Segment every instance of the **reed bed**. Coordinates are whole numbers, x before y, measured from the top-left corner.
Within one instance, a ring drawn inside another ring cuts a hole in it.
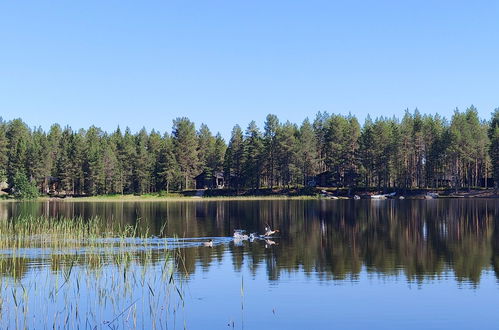
[[[182,318],[184,290],[181,277],[182,259],[177,250],[168,248],[166,241],[149,239],[147,232],[139,234],[136,226],[125,226],[96,218],[88,219],[78,218],[20,217],[0,224],[0,328],[86,328],[90,329],[177,328],[186,326]]]

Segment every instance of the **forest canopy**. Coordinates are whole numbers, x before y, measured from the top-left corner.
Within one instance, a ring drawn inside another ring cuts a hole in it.
[[[0,119],[0,182],[6,182],[11,188],[18,177],[24,176],[44,194],[53,190],[67,194],[81,195],[146,193],[194,188],[194,177],[202,173],[209,177],[222,172],[225,188],[244,189],[301,186],[323,182],[320,178],[327,178],[327,184],[340,187],[414,188],[463,187],[486,187],[499,182],[499,108],[494,111],[490,119],[481,119],[473,105],[463,112],[456,110],[450,121],[438,115],[423,115],[417,109],[413,112],[406,111],[402,118],[379,117],[373,120],[368,116],[362,126],[355,117],[319,112],[312,121],[307,118],[299,125],[288,121],[282,122],[274,115],[268,115],[262,130],[252,120],[244,130],[238,124],[232,130],[230,139],[226,143],[220,134],[214,135],[204,123],[197,129],[192,121],[185,117],[173,119],[172,132],[163,134],[154,130],[149,132],[143,129],[136,133],[118,128],[113,132],[106,132],[97,127],[75,130],[55,124],[46,132],[40,128],[30,128],[20,118],[7,122]]]

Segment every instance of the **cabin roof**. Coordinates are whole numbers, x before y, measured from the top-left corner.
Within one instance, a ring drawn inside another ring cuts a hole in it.
[[[205,171],[201,172],[201,173],[194,177],[195,180],[201,179],[208,175],[209,174]],[[224,173],[219,171],[220,172],[215,172],[213,176],[216,178],[224,178]]]

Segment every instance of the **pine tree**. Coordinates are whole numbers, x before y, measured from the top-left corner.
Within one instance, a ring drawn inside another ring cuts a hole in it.
[[[373,127],[374,125],[369,115],[368,115],[363,126],[360,138],[360,158],[362,166],[361,173],[363,176],[363,182],[366,187],[372,186],[374,181],[374,155],[375,157],[374,148],[375,148],[374,135]]]
[[[226,152],[224,161],[224,165],[225,179],[229,186],[233,188],[237,189],[241,188],[243,179],[243,157],[244,153],[243,136],[242,131],[239,125],[235,125],[233,129],[231,134],[231,138],[228,145]]]
[[[57,177],[57,169],[56,164],[59,156],[58,154],[60,150],[60,146],[62,134],[62,130],[59,124],[53,124],[50,128],[47,136],[48,144],[48,151],[47,168],[52,176]]]
[[[393,147],[394,144],[393,127],[388,119],[384,118],[380,118],[375,121],[373,128],[373,164],[374,174],[376,181],[374,182],[378,189],[382,187],[385,188],[391,186],[393,167],[393,160],[395,156],[395,151]]]
[[[264,127],[264,152],[266,181],[270,188],[273,188],[276,180],[277,162],[278,143],[277,142],[277,132],[280,126],[278,118],[272,114],[267,115]]]
[[[150,158],[151,163],[150,184],[151,185],[150,190],[156,192],[162,190],[162,179],[161,175],[162,169],[160,163],[160,159],[161,151],[163,147],[164,141],[159,133],[154,130],[152,130],[149,136],[147,149],[148,149],[151,159]]]
[[[6,134],[7,126],[1,117],[0,118],[0,185],[2,185],[7,182],[7,177],[8,157],[8,142]]]
[[[94,126],[91,126],[86,133],[86,144],[85,157],[86,161],[84,165],[85,173],[85,188],[87,193],[91,195],[99,194],[104,192],[105,180],[103,168],[103,153],[102,138],[103,132],[98,128]]]
[[[250,188],[256,189],[260,187],[261,175],[263,164],[262,165],[263,149],[263,139],[260,131],[255,122],[256,121],[251,121],[246,130],[244,138],[244,149],[243,153],[244,161],[243,171],[244,181],[244,185]]]
[[[446,149],[444,138],[445,130],[445,122],[440,116],[436,115],[437,116],[427,116],[424,118],[423,131],[423,135],[425,147],[425,154],[424,158],[425,166],[425,186],[430,187],[436,186],[437,188],[443,177],[444,172],[442,169],[445,161]]]
[[[80,195],[84,193],[85,178],[84,174],[85,154],[85,132],[81,128],[78,132],[74,132],[71,140],[70,159],[72,168],[73,178],[74,193],[80,194]]]
[[[106,135],[104,135],[102,143],[102,160],[103,186],[102,188],[105,194],[116,193],[121,192],[120,177],[120,170],[118,162],[117,155],[116,147],[110,138]]]
[[[346,133],[344,142],[345,144],[343,148],[343,158],[345,162],[344,167],[344,171],[342,179],[344,185],[349,187],[353,187],[357,184],[359,176],[359,169],[360,165],[359,156],[359,141],[361,133],[360,125],[356,117],[349,115],[347,118],[348,124],[346,129]]]
[[[48,143],[47,137],[41,128],[37,128],[32,133],[27,153],[27,161],[28,177],[33,178],[33,182],[37,182],[43,192],[48,192],[48,179],[51,174],[51,160],[49,156],[48,150],[50,150]]]
[[[298,129],[295,124],[293,124],[288,121],[278,128],[276,138],[277,144],[276,153],[278,172],[278,177],[279,181],[282,186],[289,186],[300,182],[300,178],[299,171],[300,167],[297,163],[298,154],[299,150],[297,142],[298,140]]]
[[[190,182],[198,166],[198,150],[196,132],[194,124],[189,119],[182,117],[183,118],[178,118],[173,121],[173,130],[172,134],[175,157],[178,163],[179,169],[181,174],[184,178],[184,183],[183,188],[187,190],[190,186]]]
[[[74,186],[73,167],[71,161],[71,154],[73,146],[71,142],[73,134],[70,128],[66,127],[62,133],[59,143],[57,157],[55,161],[56,175],[61,181],[61,187],[67,194],[74,193]]]
[[[162,184],[167,193],[168,193],[172,184],[179,175],[179,171],[178,164],[175,158],[173,143],[172,138],[166,134],[163,139],[164,140],[160,154],[159,160],[160,164],[161,172],[160,172]]]
[[[313,123],[313,127],[315,135],[316,145],[317,159],[318,163],[317,165],[318,167],[317,172],[323,172],[327,170],[326,163],[326,150],[327,146],[326,139],[327,130],[326,126],[330,116],[327,112],[318,112],[315,119]]]
[[[118,128],[116,132],[113,134],[112,138],[115,142],[117,147],[117,157],[119,164],[118,173],[121,189],[121,193],[131,193],[135,192],[134,179],[134,169],[135,165],[136,153],[135,138],[131,132],[131,130],[127,127],[125,130],[125,134],[121,136],[121,130]]]
[[[301,180],[303,185],[307,185],[308,178],[312,177],[314,175],[318,172],[319,161],[318,159],[316,135],[314,134],[314,130],[307,117],[303,122],[300,128],[299,133],[299,145],[298,156],[297,160],[301,171]]]
[[[136,156],[133,169],[134,177],[134,191],[139,194],[146,193],[150,192],[150,182],[151,174],[153,166],[153,158],[150,154],[148,148],[148,135],[146,130],[143,127],[136,137]]]
[[[492,173],[494,180],[496,190],[499,189],[499,107],[492,113],[492,118],[489,129],[488,134],[490,141],[490,145],[489,149],[490,157],[492,164]]]
[[[208,156],[207,163],[208,168],[210,169],[212,173],[222,172],[223,168],[224,158],[227,147],[227,145],[219,132],[215,137],[213,146]]]
[[[213,154],[215,145],[215,139],[211,132],[206,124],[202,124],[197,135],[198,145],[197,149],[198,155],[198,163],[199,167],[197,171],[198,173],[205,172],[207,180],[211,180],[214,174],[213,169],[209,165],[210,156]]]

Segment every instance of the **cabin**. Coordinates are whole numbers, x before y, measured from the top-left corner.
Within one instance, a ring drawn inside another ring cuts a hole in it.
[[[453,186],[454,182],[454,178],[451,174],[445,173],[435,173],[433,179],[432,185],[435,187],[440,187],[449,188]]]
[[[320,173],[315,176],[313,180],[309,180],[308,182],[312,183],[316,186],[323,187],[347,187],[355,185],[359,179],[359,175],[353,170],[348,170],[341,174],[337,172],[331,171],[327,171]]]
[[[315,184],[320,187],[330,187],[334,186],[334,176],[332,172],[330,171],[326,171],[316,175],[315,180]]]
[[[43,181],[42,184],[42,189],[43,193],[51,195],[58,194],[60,190],[61,186],[61,182],[62,183],[60,178],[50,176],[46,176]]]
[[[203,171],[203,172],[194,178],[194,179],[196,183],[196,189],[220,189],[224,188],[224,173],[222,172],[216,172],[213,174]]]

